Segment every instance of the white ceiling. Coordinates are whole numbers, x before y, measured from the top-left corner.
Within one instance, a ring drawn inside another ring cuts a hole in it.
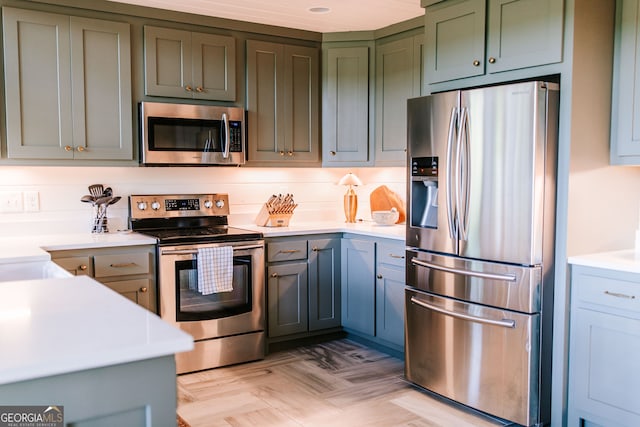
[[[326,33],[333,32],[373,30],[410,19],[424,14],[424,9],[420,7],[420,0],[110,0],[117,2],[210,16]],[[307,10],[316,7],[331,8],[328,13],[311,13]]]

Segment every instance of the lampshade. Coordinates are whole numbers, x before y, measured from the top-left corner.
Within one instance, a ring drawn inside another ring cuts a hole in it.
[[[349,173],[345,174],[340,180],[338,184],[341,185],[350,185],[359,186],[363,185],[362,181],[355,175],[353,173],[349,172]]]

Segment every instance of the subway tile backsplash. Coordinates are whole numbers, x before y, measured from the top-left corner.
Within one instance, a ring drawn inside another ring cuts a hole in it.
[[[114,194],[122,196],[122,200],[109,208],[109,230],[127,229],[128,199],[129,194],[171,194],[219,192],[229,194],[230,206],[230,223],[237,226],[253,222],[262,204],[271,194],[292,193],[298,206],[291,220],[292,225],[296,222],[344,220],[342,201],[346,188],[337,184],[341,177],[348,172],[353,172],[362,180],[363,186],[356,189],[359,199],[358,218],[370,221],[369,194],[380,185],[386,185],[406,200],[406,173],[403,167],[369,168],[265,168],[231,167],[76,167],[0,166],[0,193],[39,194],[38,211],[0,212],[0,234],[5,235],[21,235],[27,232],[44,233],[75,232],[89,232],[91,228],[91,205],[80,202],[80,198],[88,193],[87,186],[97,183],[112,187]]]

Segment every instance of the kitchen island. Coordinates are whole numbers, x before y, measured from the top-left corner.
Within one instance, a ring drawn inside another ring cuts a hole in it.
[[[191,337],[164,322],[154,314],[125,299],[87,276],[0,282],[0,401],[5,405],[64,405],[64,422],[82,425],[175,426],[176,384],[174,353],[192,350],[193,342]]]

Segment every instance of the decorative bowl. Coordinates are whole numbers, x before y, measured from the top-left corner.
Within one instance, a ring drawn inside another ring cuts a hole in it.
[[[393,225],[398,221],[399,217],[399,213],[395,207],[390,210],[386,211],[372,211],[372,218],[376,224],[383,225]]]

